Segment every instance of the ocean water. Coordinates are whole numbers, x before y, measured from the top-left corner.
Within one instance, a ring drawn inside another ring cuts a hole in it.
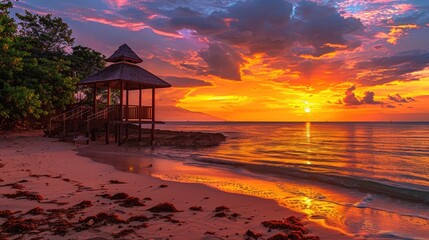
[[[157,127],[164,129],[190,131],[221,132],[227,136],[227,141],[217,147],[198,149],[157,148],[147,153],[154,159],[162,159],[160,166],[149,173],[154,176],[174,181],[203,183],[222,190],[272,199],[284,206],[306,214],[310,220],[338,230],[357,238],[382,239],[429,239],[429,123],[251,123],[228,123],[168,123]],[[137,164],[143,160],[137,157],[118,169],[135,171],[134,166],[131,170],[128,165]]]

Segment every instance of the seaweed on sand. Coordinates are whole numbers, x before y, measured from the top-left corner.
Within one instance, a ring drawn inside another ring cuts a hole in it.
[[[153,212],[179,212],[176,207],[172,204],[167,202],[163,203],[161,203],[153,207],[148,209],[148,211]]]
[[[27,191],[17,191],[16,193],[12,194],[3,194],[4,197],[8,198],[12,198],[17,199],[17,198],[21,199],[25,199],[38,201],[43,200],[43,197],[40,195],[36,193],[32,193]]]

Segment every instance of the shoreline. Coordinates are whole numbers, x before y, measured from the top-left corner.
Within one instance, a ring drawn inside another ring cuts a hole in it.
[[[285,231],[270,229],[260,223],[267,221],[279,221],[294,215],[303,221],[303,229],[308,229],[312,232],[303,236],[318,236],[322,239],[349,239],[349,237],[306,220],[304,215],[278,205],[276,201],[249,196],[224,192],[202,184],[171,182],[140,174],[131,174],[119,171],[108,165],[98,163],[88,158],[77,155],[76,150],[83,147],[42,137],[40,132],[25,132],[1,136],[0,142],[1,177],[0,184],[0,210],[21,211],[13,216],[23,215],[26,219],[30,217],[27,211],[40,207],[42,213],[35,217],[47,216],[49,209],[70,209],[85,201],[92,203],[76,212],[67,221],[71,223],[78,223],[83,219],[102,213],[117,216],[121,221],[144,215],[147,219],[139,225],[135,223],[107,224],[98,226],[97,218],[92,219],[92,226],[84,231],[76,231],[76,226],[63,227],[67,238],[87,238],[100,237],[108,239],[120,235],[111,235],[122,233],[126,239],[133,239],[140,235],[157,239],[245,239],[249,230],[254,233],[260,233],[265,239]],[[13,194],[18,192],[17,187],[22,188],[18,191],[26,191],[39,194],[43,199],[35,202],[27,199],[17,200],[6,198],[4,194]],[[147,209],[165,202],[172,203],[176,209],[182,211],[175,213],[152,213]],[[138,198],[137,202],[146,206],[121,207],[125,200],[110,199],[118,193],[126,193],[129,199]],[[47,237],[51,239],[63,239],[61,235],[49,231],[33,230],[28,237]],[[0,224],[3,228],[6,218],[0,218]],[[216,212],[216,209],[223,206],[227,208]],[[191,211],[192,207],[199,210]]]

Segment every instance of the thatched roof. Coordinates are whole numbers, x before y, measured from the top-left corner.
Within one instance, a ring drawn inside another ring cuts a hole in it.
[[[135,90],[140,88],[139,85],[143,88],[162,88],[171,87],[171,85],[148,71],[136,65],[130,63],[122,62],[120,63],[112,64],[99,72],[84,79],[79,82],[78,85],[90,85],[94,84],[101,85],[107,85],[107,82],[115,82],[111,83],[111,87],[118,88],[119,86],[119,81],[125,81],[128,85],[129,90]]]
[[[134,64],[144,61],[139,57],[138,57],[132,49],[128,45],[124,44],[112,55],[105,61],[112,62],[117,62],[90,76],[80,81],[77,85],[91,85],[95,84],[99,86],[105,86],[109,83],[112,88],[120,88],[120,81],[124,81],[127,85],[129,90],[133,90],[143,88],[162,88],[171,87],[171,85],[148,71]]]
[[[110,57],[105,60],[108,62],[120,62],[124,61],[134,63],[140,63],[144,61],[126,44],[124,44],[120,46],[119,49],[114,52]]]

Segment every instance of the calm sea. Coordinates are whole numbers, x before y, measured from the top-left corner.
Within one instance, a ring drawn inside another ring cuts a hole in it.
[[[227,141],[219,146],[205,149],[183,149],[157,148],[150,154],[157,159],[167,159],[170,163],[151,172],[154,176],[175,181],[203,183],[227,191],[273,199],[285,206],[308,215],[310,219],[358,237],[378,239],[429,239],[429,123],[239,123],[168,123],[159,127],[163,129],[191,131],[220,132],[228,137]]]

